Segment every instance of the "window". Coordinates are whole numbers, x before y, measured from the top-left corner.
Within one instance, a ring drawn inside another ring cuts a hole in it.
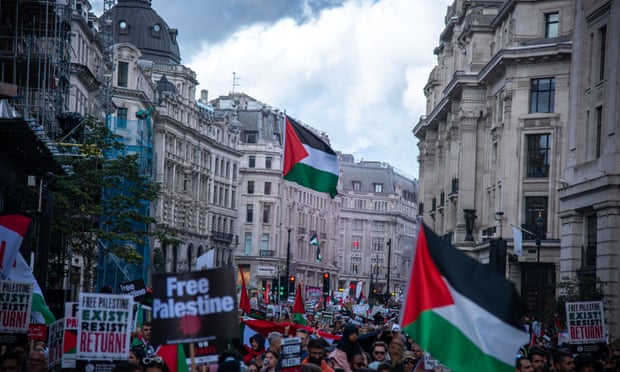
[[[354,219],[352,222],[352,229],[355,230],[363,230],[363,223],[364,221],[360,219]]]
[[[373,188],[375,193],[382,193],[383,191],[383,184],[379,183],[375,183],[374,185],[373,183]]]
[[[128,85],[128,76],[129,64],[126,62],[119,62],[118,64],[117,79],[117,85],[120,87],[127,87]]]
[[[559,35],[559,13],[555,12],[557,13],[551,13],[545,14],[545,37],[547,38],[551,38],[558,37]]]
[[[271,157],[266,157],[265,160],[265,167],[266,169],[270,169],[272,168],[272,164],[273,158]]]
[[[249,144],[253,144],[257,143],[257,139],[258,133],[255,131],[245,131],[243,134],[243,138],[245,143]]]
[[[269,250],[269,234],[267,233],[263,233],[261,237],[261,245],[260,249],[261,251],[265,251]]]
[[[352,181],[352,186],[354,191],[360,191],[361,189],[361,182],[359,181]]]
[[[541,233],[544,240],[544,238],[546,229],[548,197],[544,196],[536,196],[534,197],[525,197],[525,220],[526,228],[532,232],[537,233],[536,218],[538,217],[539,213],[543,219],[543,225]]]
[[[602,106],[598,106],[600,107],[596,107],[596,144],[595,151],[596,157],[597,159],[601,157],[601,147],[602,125],[602,120],[603,110]]]
[[[250,194],[254,194],[254,181],[248,181],[247,184],[247,193]]]
[[[374,237],[372,239],[372,251],[379,251],[377,252],[383,251],[384,243],[384,238]]]
[[[544,78],[540,79],[534,79],[531,81],[530,98],[530,113],[535,113],[539,112],[546,113],[554,112],[554,104],[555,82],[555,78]]]
[[[253,204],[247,204],[246,207],[246,223],[252,223],[253,221]]]
[[[255,168],[256,164],[256,157],[252,155],[250,156],[249,157],[249,168]]]
[[[600,51],[599,56],[600,60],[599,61],[599,80],[604,80],[605,68],[606,43],[606,34],[607,28],[608,27],[604,26],[603,27],[599,29],[599,42],[600,48],[599,46]]]
[[[366,209],[366,200],[360,199],[355,199],[354,204],[356,209],[362,210]]]
[[[527,177],[534,178],[543,178],[548,177],[549,171],[550,140],[550,134],[536,134],[527,136]]]
[[[358,251],[362,250],[362,237],[360,236],[352,236],[352,242],[351,246],[352,250]]]
[[[264,187],[264,194],[266,195],[270,195],[271,193],[271,182],[265,182]]]
[[[386,231],[386,223],[382,221],[373,221],[373,231]]]
[[[361,265],[361,257],[351,257],[350,269],[350,273],[353,274],[358,274],[359,272],[359,268]]]
[[[127,121],[128,109],[126,108],[118,108],[117,111],[117,127],[120,128],[127,128]]]
[[[387,201],[375,201],[374,204],[374,210],[377,211],[387,211],[387,207],[388,205]]]
[[[245,232],[244,252],[245,255],[249,255],[251,254],[252,246],[252,232]]]
[[[270,223],[271,206],[269,205],[264,205],[263,207],[263,211],[262,222],[266,224]]]

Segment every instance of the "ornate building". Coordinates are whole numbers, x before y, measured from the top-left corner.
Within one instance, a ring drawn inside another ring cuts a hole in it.
[[[559,203],[558,221],[562,248],[560,266],[560,279],[577,278],[583,285],[585,298],[597,299],[596,279],[604,283],[603,292],[605,296],[607,330],[615,339],[620,332],[618,320],[620,301],[618,294],[620,279],[618,245],[620,234],[618,182],[620,155],[615,135],[620,129],[620,92],[618,88],[620,76],[620,52],[617,47],[620,36],[620,3],[612,0],[602,1],[589,1],[577,0],[575,4],[575,25],[573,35],[573,52],[570,83],[569,119],[565,130],[566,140],[561,151],[566,154],[566,165],[561,174],[558,193]]]
[[[422,116],[412,132],[419,139],[420,187],[420,214],[426,224],[457,246],[483,262],[488,262],[516,283],[534,316],[542,316],[559,274],[560,248],[560,230],[558,193],[563,184],[558,182],[566,165],[568,154],[562,151],[568,138],[566,129],[569,118],[572,41],[575,5],[573,1],[529,1],[505,0],[474,2],[456,0],[448,9],[439,45],[435,50],[437,61],[424,90],[427,100],[426,115]],[[511,225],[522,228],[525,233],[523,255],[513,255]],[[509,247],[506,260],[506,239]]]
[[[417,205],[417,180],[406,176],[387,164],[379,162],[363,161],[355,163],[353,155],[342,154],[340,158],[341,179],[340,180],[342,204],[339,220],[341,245],[338,264],[341,269],[338,278],[338,288],[354,288],[360,280],[364,282],[363,294],[371,299],[386,294],[397,296],[404,292],[406,279],[409,272],[415,240]]]

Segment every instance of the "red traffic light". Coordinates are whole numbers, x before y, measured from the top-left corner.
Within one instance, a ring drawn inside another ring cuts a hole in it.
[[[329,279],[330,277],[330,273],[326,272],[323,273],[323,278],[325,279]]]
[[[289,279],[291,283],[292,282],[295,282],[296,279],[295,276],[291,275]]]

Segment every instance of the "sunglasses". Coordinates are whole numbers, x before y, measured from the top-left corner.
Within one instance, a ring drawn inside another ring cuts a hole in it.
[[[404,358],[403,363],[408,364],[413,364],[414,362],[414,360],[409,358],[406,359],[405,360]]]
[[[162,357],[158,356],[153,356],[151,357],[144,357],[142,361],[144,365],[159,364],[164,364],[164,361]]]
[[[385,351],[374,351],[374,354],[377,354],[382,355],[386,353]]]

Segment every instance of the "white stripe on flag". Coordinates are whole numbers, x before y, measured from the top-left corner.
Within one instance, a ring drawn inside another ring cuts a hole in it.
[[[512,225],[514,240],[514,252],[516,255],[521,256],[522,254],[522,233],[517,227],[513,226]]]

